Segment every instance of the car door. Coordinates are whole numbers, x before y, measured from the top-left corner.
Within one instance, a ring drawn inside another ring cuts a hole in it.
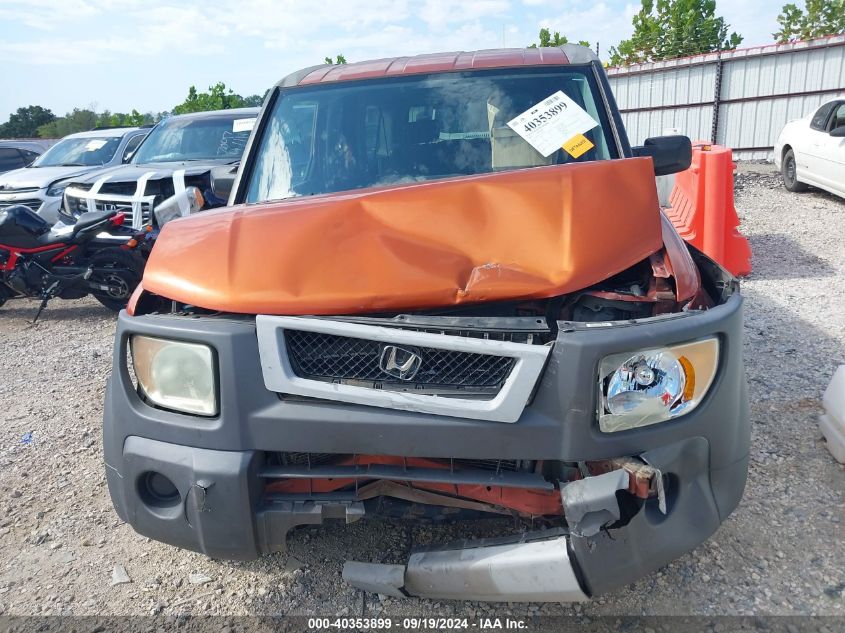
[[[822,163],[823,145],[828,137],[827,124],[836,105],[836,101],[824,103],[820,106],[810,120],[809,127],[805,129],[805,133],[800,143],[796,142],[796,164],[799,180],[812,184],[820,183],[820,173],[822,169]]]
[[[2,173],[23,167],[25,163],[23,158],[16,148],[10,147],[0,147],[0,173]]]
[[[841,195],[845,196],[845,137],[830,136],[833,130],[840,127],[845,127],[845,101],[840,101],[836,106],[826,125],[826,137],[820,141],[818,161],[818,178],[821,183],[835,190]]]

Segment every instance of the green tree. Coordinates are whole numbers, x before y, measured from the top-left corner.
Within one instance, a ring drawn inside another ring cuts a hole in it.
[[[269,92],[269,88],[263,95],[256,94],[244,97],[243,102],[244,107],[260,107]]]
[[[30,106],[18,108],[16,112],[10,115],[9,120],[0,126],[0,138],[24,138],[35,137],[39,127],[48,124],[57,118],[51,111],[40,106],[30,105]]]
[[[827,35],[839,34],[845,32],[845,0],[806,0],[804,11],[793,3],[785,4],[777,18],[780,29],[772,35],[779,44],[798,40],[804,40]]]
[[[332,61],[332,57],[328,56],[324,58],[324,63],[329,65],[346,64],[347,61],[344,55],[338,54],[336,57],[336,61]]]
[[[97,126],[99,118],[97,114],[91,109],[86,109],[74,108],[71,112],[46,124],[39,127],[37,131],[38,135],[42,137],[55,138],[65,136],[72,133],[89,130]]]
[[[189,89],[188,96],[184,102],[178,105],[173,108],[173,113],[177,114],[237,108],[244,106],[244,98],[227,88],[223,82],[219,82],[209,87],[208,92],[197,92],[196,87],[192,85]]]
[[[783,43],[799,39],[802,23],[804,16],[803,11],[794,4],[790,3],[783,6],[781,13],[777,16],[777,21],[780,26],[779,30],[772,35],[778,43]]]
[[[527,48],[548,47],[557,47],[570,42],[565,35],[561,36],[559,32],[555,31],[553,35],[547,28],[541,28],[538,35],[539,44],[535,43],[530,44]],[[583,40],[577,42],[581,46],[591,47],[590,43]]]
[[[631,38],[610,49],[611,65],[620,65],[686,56],[715,51],[735,49],[741,42],[743,38],[735,32],[728,35],[729,26],[722,17],[716,17],[716,0],[647,0],[641,0],[641,8],[632,21],[634,31]]]
[[[126,119],[126,125],[136,127],[146,124],[145,115],[142,114],[135,109],[133,109],[129,114]]]

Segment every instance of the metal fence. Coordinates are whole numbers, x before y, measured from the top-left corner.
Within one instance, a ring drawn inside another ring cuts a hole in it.
[[[782,127],[787,121],[804,116],[823,102],[845,94],[845,33],[807,41],[742,49],[608,69],[608,76],[631,141],[638,144],[648,137],[661,134],[665,129],[674,128],[696,140],[706,140],[731,147],[738,159],[771,159],[773,146]]]

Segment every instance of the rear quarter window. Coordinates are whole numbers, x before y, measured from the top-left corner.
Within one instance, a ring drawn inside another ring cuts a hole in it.
[[[24,160],[16,148],[0,148],[0,172],[11,171],[9,170],[17,169],[24,166]]]
[[[810,127],[813,129],[820,131],[824,131],[826,122],[837,102],[833,102],[822,105],[815,113],[811,120]]]

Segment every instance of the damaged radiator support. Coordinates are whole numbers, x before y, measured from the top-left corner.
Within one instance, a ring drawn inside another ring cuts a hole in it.
[[[616,491],[623,491],[638,499],[657,497],[660,509],[665,512],[665,496],[661,471],[633,458],[624,458],[581,463],[576,466],[544,466],[543,462],[523,461],[434,459],[390,456],[270,453],[257,475],[265,481],[264,492],[267,503],[310,501],[321,503],[352,503],[382,497],[390,497],[414,504],[466,509],[495,514],[511,514],[529,518],[565,519],[575,533],[589,535],[622,518],[622,510],[617,502]]]
[[[540,472],[535,463],[492,460],[473,460],[469,461],[369,455],[306,455],[304,464],[301,454],[271,454],[267,462],[257,473],[265,482],[264,492],[267,499],[274,502],[304,500],[326,501],[333,500],[357,501],[378,496],[375,491],[414,503],[471,509],[498,514],[518,513],[523,516],[560,516],[562,512],[560,497],[554,483]],[[396,494],[403,485],[402,494]]]

